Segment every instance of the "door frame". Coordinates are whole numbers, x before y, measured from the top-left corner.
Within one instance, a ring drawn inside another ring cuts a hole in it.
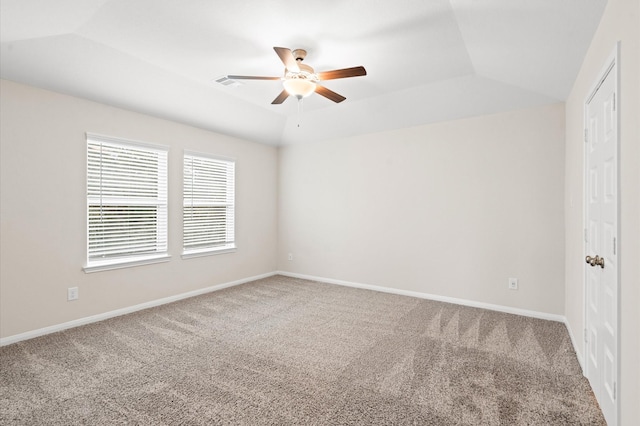
[[[615,93],[616,135],[615,147],[616,177],[616,251],[617,255],[616,288],[616,355],[615,359],[616,367],[615,417],[613,426],[619,423],[621,411],[620,401],[621,387],[620,357],[621,349],[621,332],[620,274],[622,258],[621,248],[620,181],[620,70],[620,58],[621,44],[619,40],[604,64],[583,103],[583,133],[584,137],[583,146],[583,225],[582,260],[586,255],[586,244],[588,197],[588,150],[587,145],[588,117],[588,105],[606,78],[610,73],[614,78]],[[583,311],[583,375],[587,377],[588,363],[586,359],[588,349],[586,344],[587,328],[587,295],[588,287],[584,261],[582,261],[583,299],[582,303]]]

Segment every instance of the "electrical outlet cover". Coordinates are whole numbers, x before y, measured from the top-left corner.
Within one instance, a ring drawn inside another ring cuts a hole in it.
[[[71,287],[73,288],[68,288],[68,301],[70,301],[77,300],[79,297],[79,292],[78,287]]]

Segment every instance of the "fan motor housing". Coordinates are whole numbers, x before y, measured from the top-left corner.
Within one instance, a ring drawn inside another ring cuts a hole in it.
[[[285,69],[285,79],[303,79],[313,81],[318,81],[319,79],[315,73],[312,67],[308,66],[304,64],[299,64],[299,72],[295,72]]]

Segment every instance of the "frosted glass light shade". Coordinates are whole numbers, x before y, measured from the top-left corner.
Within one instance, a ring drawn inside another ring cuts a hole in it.
[[[283,85],[285,89],[289,94],[294,96],[298,98],[303,98],[308,96],[315,91],[316,85],[313,81],[308,80],[299,78],[290,79],[284,80]]]

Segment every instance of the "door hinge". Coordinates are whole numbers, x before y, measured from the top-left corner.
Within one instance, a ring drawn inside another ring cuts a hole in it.
[[[613,237],[613,255],[616,255],[616,249],[617,243],[616,245],[617,240],[616,242],[616,237]]]
[[[614,382],[613,385],[613,399],[616,400],[617,386],[617,382]]]
[[[587,143],[588,143],[588,129],[585,128],[584,131],[584,142]]]
[[[584,328],[584,341],[587,342],[588,342],[588,333],[587,328]]]
[[[588,235],[587,228],[584,228],[584,241],[587,242],[588,242]]]

